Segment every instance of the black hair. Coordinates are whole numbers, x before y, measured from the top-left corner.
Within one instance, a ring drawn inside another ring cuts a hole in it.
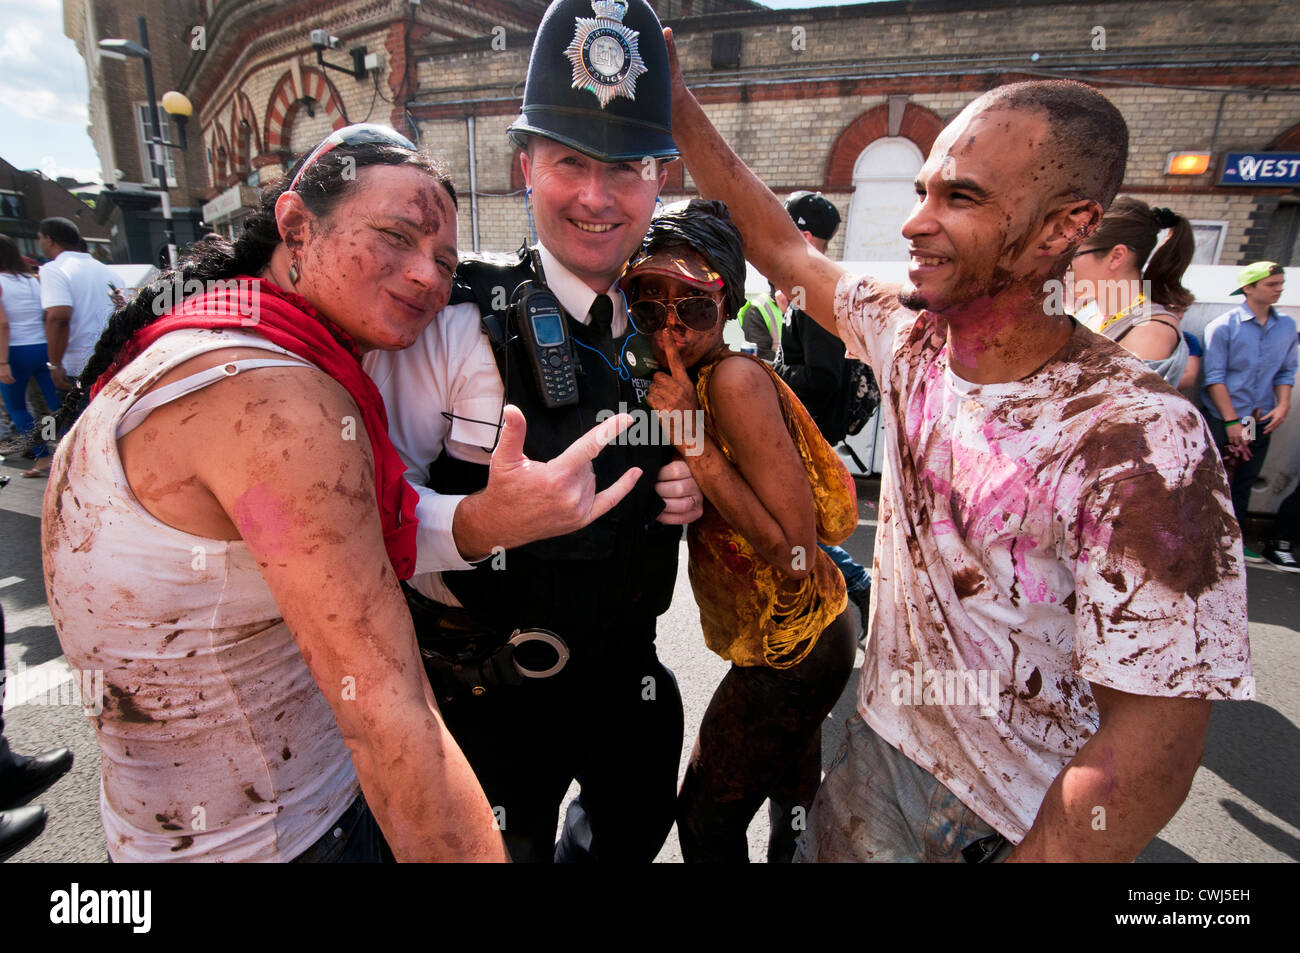
[[[79,379],[82,386],[68,394],[58,414],[60,428],[73,420],[95,381],[114,364],[124,347],[136,333],[161,317],[153,302],[178,280],[183,288],[193,282],[225,281],[240,275],[257,276],[265,269],[281,240],[275,214],[275,203],[288,188],[305,157],[301,157],[288,169],[285,176],[263,189],[257,210],[245,220],[243,232],[233,243],[219,236],[206,236],[187,248],[176,269],[164,272],[111,317]],[[369,143],[352,146],[343,144],[321,155],[307,169],[296,188],[308,210],[318,217],[328,217],[354,185],[357,168],[375,165],[411,165],[429,174],[457,204],[456,195],[448,174],[440,164],[427,155],[392,144]]]
[[[1047,147],[1053,155],[1065,159],[1067,164],[1063,172],[1067,187],[1078,198],[1095,200],[1105,209],[1109,208],[1122,184],[1128,154],[1128,130],[1124,118],[1110,100],[1087,84],[1069,80],[1042,80],[1009,84],[993,89],[976,101],[984,108],[1033,109],[1045,115],[1050,131]]]
[[[1124,196],[1115,200],[1105,215],[1099,228],[1087,241],[1089,246],[1100,249],[1109,249],[1122,244],[1134,254],[1143,278],[1151,282],[1151,297],[1154,302],[1178,309],[1186,309],[1194,300],[1194,296],[1179,281],[1195,255],[1195,234],[1189,220],[1166,208],[1153,208],[1137,198]],[[1152,256],[1159,232],[1168,227],[1172,233]]]
[[[665,248],[685,246],[698,252],[722,278],[725,284],[724,304],[729,318],[734,317],[744,303],[745,280],[747,271],[741,237],[724,203],[716,200],[691,199],[672,203],[659,209],[652,219],[641,250],[648,255]]]
[[[14,274],[22,276],[31,276],[31,271],[24,259],[16,243],[10,236],[0,234],[0,272]]]
[[[84,243],[76,224],[67,218],[59,217],[50,217],[40,221],[38,225],[38,233],[46,236],[63,248],[76,251],[84,250]]]

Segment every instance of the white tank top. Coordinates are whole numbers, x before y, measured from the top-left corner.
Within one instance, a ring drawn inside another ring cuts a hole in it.
[[[46,587],[63,651],[83,687],[103,685],[100,697],[86,697],[101,750],[101,813],[110,855],[116,861],[288,861],[304,851],[338,819],[360,792],[352,761],[330,709],[310,673],[246,544],[191,535],[162,523],[143,508],[130,491],[117,449],[118,426],[139,395],[170,369],[206,351],[238,345],[294,355],[251,333],[202,329],[171,332],[159,339],[110,382],[60,443],[53,462],[44,506],[43,547]]]
[[[10,327],[9,345],[22,346],[46,343],[40,284],[35,276],[26,276],[0,271],[0,303],[3,307]]]

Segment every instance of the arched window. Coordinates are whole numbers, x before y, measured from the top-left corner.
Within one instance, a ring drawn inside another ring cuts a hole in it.
[[[924,161],[921,151],[911,140],[903,137],[886,137],[873,140],[858,156],[853,169],[853,194],[850,203],[843,256],[846,261],[894,261],[907,259],[907,243],[901,236],[901,227],[916,203],[915,179]]]

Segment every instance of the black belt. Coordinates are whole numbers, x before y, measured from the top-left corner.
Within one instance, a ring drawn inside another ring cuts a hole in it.
[[[516,629],[506,639],[475,626],[470,614],[462,608],[448,606],[429,599],[403,582],[403,587],[417,635],[417,641],[427,675],[441,705],[467,697],[480,698],[493,691],[523,685],[526,679],[548,679],[564,669],[570,657],[569,647],[555,632],[540,628]],[[547,646],[556,658],[548,664],[536,665],[519,657],[519,649],[534,642]]]

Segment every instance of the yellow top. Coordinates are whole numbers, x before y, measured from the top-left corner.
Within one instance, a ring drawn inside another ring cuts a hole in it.
[[[843,611],[847,603],[844,577],[829,556],[819,548],[803,556],[814,568],[806,578],[793,580],[771,564],[705,500],[703,516],[688,527],[689,576],[699,609],[706,645],[719,656],[740,666],[764,665],[776,669],[791,668],[808,656],[821,632]],[[790,389],[766,363],[749,355],[729,354],[700,370],[696,388],[708,433],[729,461],[735,462],[734,454],[715,429],[708,386],[712,371],[721,360],[731,357],[753,360],[766,370],[777,390],[787,428],[803,462],[813,491],[818,540],[834,545],[851,535],[857,524],[856,490],[850,474]]]

